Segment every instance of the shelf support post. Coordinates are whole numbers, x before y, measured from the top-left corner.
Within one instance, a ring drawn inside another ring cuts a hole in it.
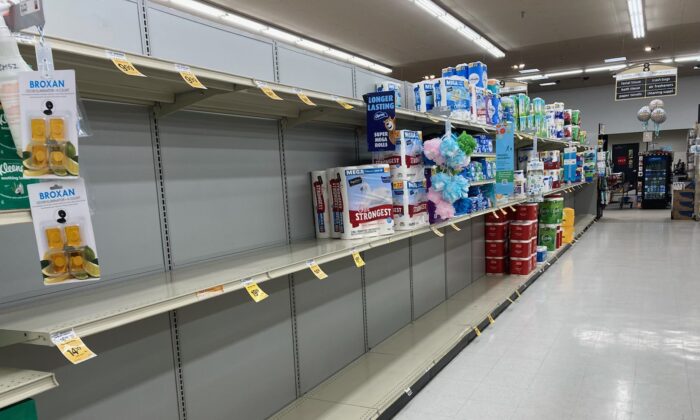
[[[158,119],[168,115],[192,105],[211,97],[225,93],[229,91],[214,89],[210,89],[203,90],[195,90],[176,94],[174,102],[170,103],[157,103],[154,109],[155,115]]]

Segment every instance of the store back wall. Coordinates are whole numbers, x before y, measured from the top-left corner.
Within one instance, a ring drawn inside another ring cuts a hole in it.
[[[667,148],[669,147],[674,153],[674,162],[677,162],[679,158],[685,162],[687,157],[686,155],[688,130],[662,130],[659,137],[654,137],[654,142],[649,144],[649,150]],[[614,134],[608,136],[608,150],[612,150],[612,146],[618,144],[625,144],[638,143],[640,151],[647,151],[646,144],[642,142],[642,133],[641,132]]]

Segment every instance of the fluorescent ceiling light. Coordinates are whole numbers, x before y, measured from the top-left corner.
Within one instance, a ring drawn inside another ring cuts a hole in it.
[[[452,29],[457,31],[462,35],[475,43],[495,57],[500,58],[505,57],[505,53],[489,41],[481,36],[471,28],[463,23],[457,18],[430,0],[410,0],[430,15],[437,18],[444,24]]]
[[[616,57],[614,58],[610,58],[604,59],[604,62],[607,63],[612,63],[617,62],[626,61],[626,57]]]
[[[373,63],[367,60],[360,57],[352,56],[354,57],[351,57],[350,61],[356,64],[360,65],[364,67],[370,67]]]
[[[246,18],[236,15],[230,13],[223,16],[223,19],[229,21],[238,26],[249,29],[255,31],[262,31],[268,28],[267,26]]]
[[[538,85],[543,86],[550,86],[555,85],[558,83],[556,82],[544,82],[546,83],[541,83]]]
[[[274,28],[268,28],[262,31],[262,32],[267,35],[276,39],[290,43],[296,43],[302,40],[297,36],[284,31],[279,30]]]
[[[633,37],[636,39],[645,37],[644,11],[643,8],[642,0],[627,0],[628,9],[630,21],[632,29]]]
[[[304,39],[301,39],[301,40],[297,42],[297,45],[303,48],[314,51],[319,52],[324,52],[326,51],[330,48],[326,46],[315,42]]]
[[[531,75],[529,76],[524,76],[516,77],[515,80],[518,81],[536,80],[545,79],[547,78],[547,75]]]
[[[560,72],[548,73],[544,76],[549,77],[553,77],[571,75],[583,73],[583,69],[578,69],[576,70],[562,71]]]
[[[392,72],[392,69],[378,64],[372,64],[372,65],[370,68],[384,74],[388,74]]]
[[[170,2],[178,6],[182,7],[204,14],[215,17],[223,17],[226,13],[225,11],[194,0],[170,0]]]
[[[679,57],[675,58],[674,62],[685,62],[696,61],[700,61],[700,55],[694,55],[696,56],[691,56]]]
[[[519,73],[524,74],[539,72],[540,72],[540,70],[536,68],[531,68],[533,69],[525,69],[519,70]]]
[[[602,66],[589,68],[585,69],[586,74],[587,73],[596,72],[609,71],[613,71],[621,69],[626,67],[626,65],[624,64],[617,64],[619,65]]]
[[[662,63],[669,63],[673,62],[673,59],[671,58],[668,58],[660,60]]]
[[[349,54],[342,51],[331,48],[329,48],[325,53],[329,55],[342,60],[349,61],[352,56]]]

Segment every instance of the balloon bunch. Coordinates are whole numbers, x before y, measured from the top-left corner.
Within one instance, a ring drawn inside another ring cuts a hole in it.
[[[638,111],[637,116],[638,120],[642,122],[645,132],[647,129],[649,119],[654,123],[654,130],[657,137],[660,131],[660,125],[664,123],[667,119],[667,113],[664,108],[664,102],[660,99],[653,99],[649,105],[645,105]]]

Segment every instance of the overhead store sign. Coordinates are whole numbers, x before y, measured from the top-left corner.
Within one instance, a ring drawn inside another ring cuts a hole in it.
[[[524,93],[527,94],[528,90],[528,84],[524,82],[513,81],[509,81],[501,80],[500,83],[500,93],[503,94]]]
[[[637,66],[629,69],[616,75],[616,86],[615,101],[636,99],[653,98],[663,96],[673,96],[677,94],[677,67],[662,65],[652,65],[646,63],[643,65]]]

